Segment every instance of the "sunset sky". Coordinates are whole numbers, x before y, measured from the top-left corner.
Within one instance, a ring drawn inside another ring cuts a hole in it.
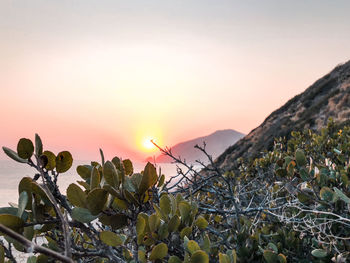
[[[46,147],[54,151],[70,150],[76,159],[98,159],[98,149],[103,147],[108,158],[118,155],[122,157],[143,158],[156,153],[144,146],[145,140],[154,139],[162,146],[170,146],[181,141],[209,134],[219,129],[233,129],[246,133],[261,123],[268,114],[302,91],[337,65],[350,59],[350,1],[250,1],[195,1],[187,0],[165,1],[49,0],[35,1],[1,0],[0,8],[0,144],[14,148],[20,137],[34,138],[35,131],[40,134]],[[7,158],[1,151],[0,159]]]

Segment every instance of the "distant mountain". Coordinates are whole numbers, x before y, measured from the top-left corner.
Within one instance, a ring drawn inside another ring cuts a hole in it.
[[[188,163],[192,163],[196,160],[207,161],[205,156],[198,149],[193,148],[197,144],[202,146],[204,141],[206,144],[206,150],[214,159],[222,153],[230,146],[236,143],[240,139],[245,135],[234,130],[227,129],[225,130],[219,130],[207,136],[201,137],[187,141],[177,144],[171,148],[172,154],[177,157],[179,156],[183,159],[185,159]],[[156,157],[156,163],[166,163],[172,161],[170,157],[163,155],[159,155],[161,156]]]
[[[225,150],[225,152],[218,157],[217,164],[224,169],[233,169],[236,165],[237,159],[241,157],[245,159],[252,159],[258,156],[261,152],[272,148],[275,137],[290,137],[290,131],[308,129],[317,130],[326,125],[330,117],[338,123],[348,122],[350,119],[350,60],[346,63],[338,66],[329,73],[317,81],[303,92],[290,100],[284,105],[269,115],[262,124],[253,130],[246,136],[232,146]]]

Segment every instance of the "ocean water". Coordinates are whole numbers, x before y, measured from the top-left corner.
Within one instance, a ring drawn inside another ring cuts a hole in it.
[[[32,177],[36,174],[36,170],[26,164],[18,163],[12,160],[0,160],[0,207],[8,206],[8,202],[18,203],[18,184],[22,178],[27,176]],[[74,161],[73,165],[71,169],[65,173],[59,175],[58,179],[58,183],[61,193],[65,194],[68,186],[72,183],[76,182],[77,180],[81,180],[81,178],[76,172],[76,166],[84,164],[89,164],[89,161]],[[157,164],[157,169],[160,165],[163,174],[165,174],[168,178],[171,176],[176,175],[176,165],[169,163],[163,163],[158,165]],[[142,171],[146,164],[141,162],[134,162],[133,164],[135,173]]]

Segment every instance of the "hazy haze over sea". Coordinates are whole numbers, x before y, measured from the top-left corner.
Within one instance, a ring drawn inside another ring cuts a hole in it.
[[[37,171],[35,169],[26,164],[18,163],[12,160],[0,160],[0,207],[8,206],[8,202],[17,203],[18,201],[18,185],[20,181],[23,177],[33,177]],[[72,183],[76,182],[77,180],[81,180],[81,178],[76,171],[76,166],[84,164],[89,164],[89,161],[74,161],[73,165],[71,169],[65,173],[59,175],[58,179],[58,183],[60,188],[61,193],[66,194],[66,188]],[[163,163],[158,165],[162,168],[162,173],[169,177],[176,174],[176,168],[175,164]],[[142,171],[146,163],[138,162],[134,162],[134,171],[138,172]]]

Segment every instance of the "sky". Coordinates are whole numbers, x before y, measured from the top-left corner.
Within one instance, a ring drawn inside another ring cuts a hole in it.
[[[40,133],[46,149],[54,151],[69,150],[77,160],[97,159],[99,155],[98,149],[103,148],[108,159],[116,155],[126,158],[141,159],[158,153],[144,146],[145,140],[154,139],[161,146],[170,146],[182,141],[209,134],[220,129],[234,129],[246,134],[261,123],[270,113],[301,92],[340,63],[350,60],[350,1],[305,1],[238,1],[178,0],[174,1],[156,0],[139,1],[93,0],[1,0],[0,5],[0,144],[15,149],[19,137],[34,138],[34,133]],[[0,159],[7,158],[1,151]]]

